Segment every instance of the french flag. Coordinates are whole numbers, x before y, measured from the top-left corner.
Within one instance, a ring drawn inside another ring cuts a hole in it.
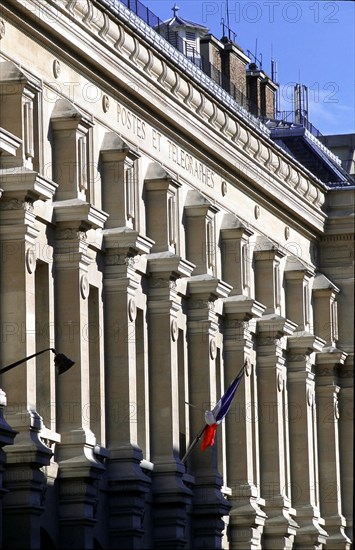
[[[245,368],[245,364],[242,369],[213,409],[212,411],[205,411],[205,417],[206,425],[204,429],[204,437],[201,445],[201,449],[204,450],[208,447],[214,445],[217,426],[220,424],[228,412],[238,387],[244,374]]]

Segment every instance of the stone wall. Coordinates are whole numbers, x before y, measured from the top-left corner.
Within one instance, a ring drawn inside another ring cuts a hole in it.
[[[350,314],[346,303],[353,283],[349,256],[334,244],[340,234],[346,246],[352,237],[343,202],[273,144],[264,125],[226,104],[221,91],[213,98],[209,84],[190,77],[147,27],[137,22],[123,7],[117,20],[96,3],[50,1],[40,6],[34,1],[3,6],[0,68],[1,104],[0,211],[2,366],[50,346],[74,359],[76,365],[57,378],[52,354],[44,354],[1,376],[8,397],[6,420],[17,433],[13,445],[5,445],[4,487],[9,491],[3,498],[3,543],[6,548],[72,547],[77,548],[250,548],[348,548],[351,523],[351,458],[349,450],[352,352],[348,331]],[[197,445],[185,463],[184,454],[204,424],[204,411],[212,408],[245,363],[245,374],[225,421],[218,428],[216,445],[203,452]]]

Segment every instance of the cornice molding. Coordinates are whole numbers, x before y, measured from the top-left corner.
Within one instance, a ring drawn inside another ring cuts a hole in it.
[[[30,0],[31,7],[47,11],[48,16],[41,19],[40,24],[50,29],[54,35],[70,36],[71,49],[83,52],[97,62],[101,54],[100,65],[104,74],[108,68],[113,80],[119,78],[123,86],[132,86],[132,74],[127,72],[134,66],[135,79],[140,74],[140,87],[142,83],[142,77],[149,80],[149,86],[144,86],[140,95],[143,104],[154,91],[154,87],[163,89],[185,112],[187,104],[194,113],[196,124],[191,131],[202,131],[201,122],[228,138],[230,154],[224,155],[226,160],[233,153],[235,172],[252,182],[255,189],[282,202],[289,210],[298,211],[308,224],[319,231],[323,231],[325,216],[321,209],[325,199],[325,190],[321,189],[321,184],[270,140],[268,136],[248,113],[242,115],[234,100],[205,74],[130,11],[121,5],[119,13],[122,18],[122,25],[118,25],[119,17],[108,13],[99,4],[94,4],[92,16],[88,17],[87,3],[81,2],[72,3],[49,0],[44,7],[39,0]],[[133,33],[125,24],[135,25],[135,31],[142,36],[139,49]],[[226,145],[219,140],[219,148],[214,151],[216,155],[222,155]],[[179,66],[172,66],[167,54],[177,56]],[[117,57],[126,63],[118,74]],[[193,81],[183,71],[193,70]],[[26,0],[27,13],[33,17],[31,9]],[[210,145],[212,149],[216,136],[211,135]],[[237,148],[234,154],[230,147],[232,142]],[[17,0],[18,4],[24,8],[24,0]],[[117,54],[113,64],[112,55],[113,51]],[[55,13],[60,15],[53,24]],[[200,114],[195,112],[203,104]],[[136,60],[132,64],[132,54]],[[112,53],[107,54],[108,47]],[[150,104],[156,103],[150,99]]]

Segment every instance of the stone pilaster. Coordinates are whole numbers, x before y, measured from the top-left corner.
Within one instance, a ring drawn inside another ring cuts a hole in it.
[[[60,524],[61,546],[70,547],[74,542],[84,548],[93,545],[93,532],[98,494],[98,484],[105,468],[96,454],[96,439],[90,428],[90,393],[89,342],[87,337],[89,280],[88,281],[88,268],[90,261],[87,251],[86,229],[103,227],[106,216],[86,202],[75,200],[55,202],[57,250],[55,272],[57,291],[56,316],[56,346],[75,361],[75,366],[62,377],[58,379],[58,390],[57,395],[60,406],[58,417],[58,425],[62,438],[58,449],[59,477]]]
[[[203,412],[204,408],[210,410],[217,401],[217,392],[216,369],[217,346],[216,339],[220,317],[215,309],[215,303],[218,298],[226,298],[232,288],[218,279],[208,275],[199,275],[191,278],[188,283],[189,300],[188,323],[188,335],[190,378],[190,400],[198,409],[192,408],[190,419],[190,431],[192,439],[198,434],[205,422]],[[192,536],[192,548],[221,548],[221,540],[224,524],[222,517],[228,514],[230,506],[221,491],[223,480],[218,471],[217,456],[217,451],[215,447],[209,447],[203,453],[199,447],[192,452],[188,461],[189,472],[195,477],[196,484],[194,488]]]
[[[4,366],[33,354],[37,351],[33,323],[35,316],[35,285],[34,274],[36,267],[36,246],[38,231],[35,226],[35,216],[33,210],[33,201],[51,197],[55,189],[55,184],[38,176],[36,172],[26,168],[0,170],[0,181],[4,191],[0,206],[1,215],[0,224],[0,232],[1,246],[4,254],[1,271],[1,308],[3,335],[1,350],[1,362]],[[43,509],[46,480],[42,467],[48,465],[53,452],[41,441],[41,433],[44,427],[41,417],[36,413],[36,394],[35,390],[36,370],[36,361],[33,359],[2,375],[2,382],[8,393],[7,419],[12,428],[18,432],[13,445],[4,448],[6,455],[6,470],[4,476],[4,487],[12,492],[6,494],[3,501],[4,527],[4,547],[9,548],[38,548],[39,544],[41,516]],[[48,368],[55,368],[48,353]]]
[[[346,533],[349,538],[353,539],[353,514],[354,490],[353,475],[354,443],[354,253],[354,223],[353,219],[354,191],[353,186],[345,186],[341,188],[338,187],[327,193],[327,216],[326,231],[320,242],[319,253],[319,267],[322,273],[331,280],[332,284],[328,284],[328,294],[334,290],[334,284],[340,291],[337,298],[338,314],[336,345],[343,351],[348,354],[345,364],[339,370],[338,383],[340,387],[339,398],[339,412],[340,468],[342,499],[342,512],[346,520]],[[325,337],[329,333],[332,325],[326,327]]]
[[[318,447],[320,459],[319,464],[319,487],[322,517],[325,521],[325,528],[329,536],[327,540],[326,548],[330,550],[349,549],[351,541],[345,534],[346,521],[342,513],[342,494],[340,470],[339,423],[339,409],[338,396],[340,391],[339,382],[337,378],[337,369],[342,370],[346,358],[346,354],[334,347],[327,347],[317,354],[315,371],[316,375],[316,394],[318,429]]]
[[[139,235],[128,228],[105,230],[104,239],[106,252],[104,282],[106,341],[106,398],[112,405],[107,411],[107,446],[110,453],[107,463],[107,469],[109,500],[109,531],[110,547],[142,548],[143,524],[146,494],[150,488],[150,478],[143,473],[140,464],[144,455],[138,445],[138,408],[148,406],[143,402],[139,402],[137,395],[137,349],[136,318],[141,276],[137,269],[139,262],[140,254],[148,253],[152,245],[152,241]]]
[[[181,306],[181,298],[178,294],[175,279],[190,276],[193,268],[192,264],[169,252],[150,254],[148,258],[148,270],[150,274],[148,304],[149,347],[151,436],[151,459],[154,464],[153,479],[153,548],[185,548],[187,543],[187,508],[191,500],[192,491],[182,482],[185,469],[179,458],[179,403],[178,380],[178,350],[177,346],[178,332],[177,314]]]
[[[288,338],[288,384],[290,441],[292,506],[296,509],[297,522],[300,527],[297,532],[294,545],[294,549],[314,549],[320,550],[327,539],[327,533],[324,529],[324,520],[320,514],[319,483],[317,436],[317,425],[315,391],[315,376],[313,367],[315,358],[315,352],[321,351],[324,345],[324,341],[312,335],[303,335],[303,333],[294,333],[294,335]]]
[[[228,380],[232,380],[245,362],[247,364],[244,377],[236,393],[232,406],[225,419],[227,444],[227,485],[231,488],[232,493],[229,499],[231,506],[228,534],[231,547],[238,550],[255,549],[260,548],[262,534],[266,516],[261,507],[266,504],[260,495],[260,473],[257,380],[256,376],[254,342],[255,323],[253,319],[261,316],[266,307],[261,304],[245,296],[234,296],[224,300],[224,359],[225,375]]]
[[[286,379],[287,375],[285,352],[287,345],[286,337],[292,335],[297,325],[282,317],[275,315],[266,315],[257,321],[257,357],[258,379],[260,447],[261,490],[265,503],[265,510],[267,517],[264,529],[263,548],[273,550],[280,549],[284,550],[292,548],[298,526],[293,517],[296,513],[291,504],[291,485],[289,433],[288,398]]]

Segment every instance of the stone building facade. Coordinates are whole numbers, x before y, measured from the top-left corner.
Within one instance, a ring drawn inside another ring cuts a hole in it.
[[[89,0],[14,0],[0,2],[0,135],[1,367],[50,347],[71,357],[76,365],[57,378],[52,355],[46,352],[1,376],[0,408],[0,486],[3,548],[110,548],[163,549],[171,548],[288,549],[349,549],[352,529],[353,247],[353,186],[330,151],[306,132],[302,144],[319,157],[326,182],[289,151],[269,124],[246,111],[225,91],[120,2]],[[218,429],[217,444],[204,452],[196,447],[185,464],[181,459],[204,422],[204,410],[212,408],[245,362],[246,372],[227,417]],[[260,70],[255,72],[261,87],[267,88],[265,114],[271,118],[273,83]],[[227,43],[224,60],[235,52],[241,64],[249,61],[237,47]],[[245,79],[253,77],[254,67],[247,69]]]

